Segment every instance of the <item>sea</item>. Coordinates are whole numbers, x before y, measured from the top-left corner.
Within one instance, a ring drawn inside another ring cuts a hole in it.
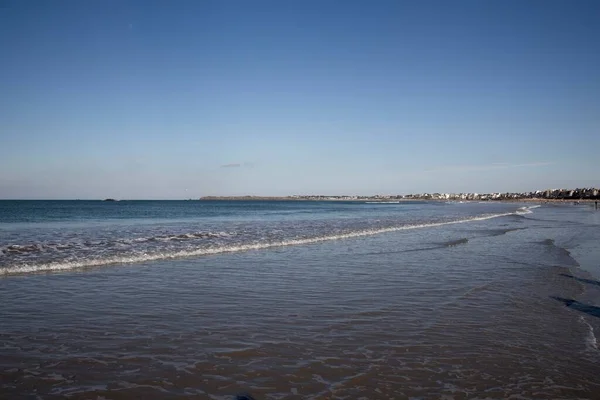
[[[600,399],[600,211],[589,204],[547,204],[541,203],[410,201],[383,203],[329,201],[0,201],[0,399],[234,399],[244,393],[257,399]]]

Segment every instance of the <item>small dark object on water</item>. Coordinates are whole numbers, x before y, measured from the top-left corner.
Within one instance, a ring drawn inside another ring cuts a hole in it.
[[[112,198],[108,198],[103,201],[107,202],[115,202],[116,200]]]
[[[236,395],[235,400],[255,400],[255,398],[251,395],[247,393],[244,393]]]

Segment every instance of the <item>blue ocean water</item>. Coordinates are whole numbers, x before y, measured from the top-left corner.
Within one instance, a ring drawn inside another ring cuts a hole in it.
[[[600,324],[600,213],[588,205],[414,202],[372,204],[357,202],[0,202],[0,398],[201,398],[227,400],[240,392],[250,392],[258,399],[416,399],[595,398],[600,391],[600,353],[597,341]]]
[[[466,222],[474,219],[489,218],[519,212],[516,205],[485,203],[459,207],[451,203],[432,203],[410,202],[378,204],[359,202],[255,201],[125,201],[113,202],[91,201],[0,201],[0,274],[64,270],[121,263],[131,263],[291,245],[298,245],[321,241],[376,234],[395,230],[412,229],[441,224]]]

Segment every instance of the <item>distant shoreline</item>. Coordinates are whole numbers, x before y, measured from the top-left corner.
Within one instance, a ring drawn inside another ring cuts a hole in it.
[[[206,196],[195,201],[292,201],[315,202],[319,201],[332,202],[362,202],[385,203],[396,203],[416,201],[423,202],[423,201],[444,202],[523,202],[545,204],[555,203],[557,204],[580,203],[593,203],[600,200],[600,199],[561,199],[529,198],[512,198],[490,199],[443,199],[421,198],[402,198],[400,199],[390,198],[321,198],[303,197],[247,196]]]
[[[524,202],[584,202],[600,200],[600,190],[596,188],[579,188],[575,189],[552,189],[542,191],[522,192],[468,193],[429,193],[398,195],[369,195],[365,196],[353,195],[302,195],[280,196],[210,196],[200,197],[200,201],[222,200],[231,201],[356,201],[379,202],[426,201],[501,201]]]

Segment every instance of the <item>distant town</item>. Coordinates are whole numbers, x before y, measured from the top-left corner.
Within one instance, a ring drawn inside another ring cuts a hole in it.
[[[561,201],[568,200],[572,201],[585,200],[600,200],[600,189],[594,188],[579,188],[577,189],[559,189],[539,190],[531,192],[481,193],[430,193],[399,195],[376,195],[368,196],[346,195],[298,195],[278,197],[264,196],[208,196],[200,198],[200,200],[296,200],[319,201],[382,201],[431,200],[456,201],[510,201],[529,200],[552,201],[556,200]]]

